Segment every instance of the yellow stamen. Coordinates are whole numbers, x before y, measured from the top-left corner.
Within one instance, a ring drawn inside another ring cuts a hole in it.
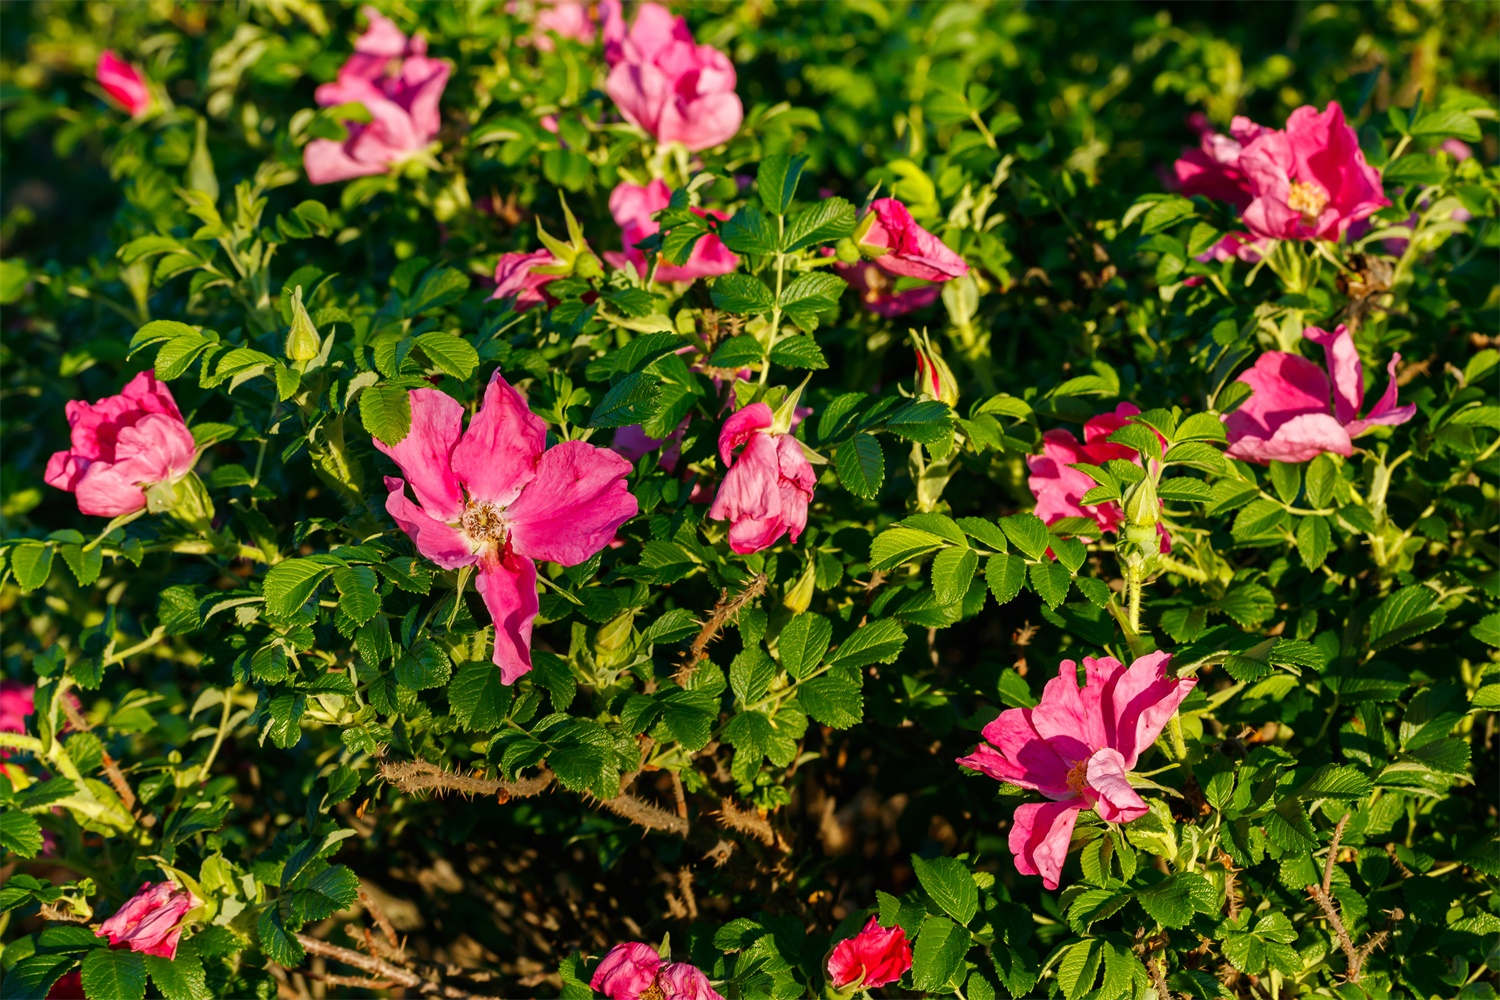
[[[1304,222],[1309,226],[1314,225],[1329,201],[1329,197],[1322,187],[1313,182],[1294,181],[1289,186],[1287,201],[1288,207],[1301,213]]]

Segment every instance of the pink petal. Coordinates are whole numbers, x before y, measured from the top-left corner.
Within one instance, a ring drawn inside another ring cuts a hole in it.
[[[1340,424],[1347,424],[1356,418],[1364,397],[1363,371],[1357,350],[1346,326],[1340,324],[1332,333],[1312,326],[1304,330],[1304,337],[1325,348],[1327,373],[1332,374],[1334,414]]]
[[[626,485],[631,463],[610,450],[579,441],[566,441],[543,453],[536,467],[536,476],[506,512],[516,553],[569,566],[584,562],[609,544],[620,526],[636,514],[639,506]]]
[[[657,134],[662,141],[678,141],[694,152],[725,144],[739,132],[744,117],[742,101],[731,89],[727,92],[710,93],[689,102],[667,100],[660,113]]]
[[[346,150],[344,144],[326,139],[317,139],[308,143],[304,150],[304,166],[309,182],[317,185],[337,182],[363,176],[385,173],[389,167],[388,162],[363,162],[355,160]]]
[[[874,248],[885,248],[886,252],[873,260],[876,266],[891,274],[941,282],[965,275],[969,269],[967,263],[936,236],[917,224],[904,204],[893,197],[873,201],[870,210],[876,220],[868,230],[863,243]]]
[[[757,433],[752,435],[738,461],[729,469],[719,487],[709,513],[710,519],[731,521],[729,536],[731,547],[736,553],[747,554],[770,546],[786,532],[787,526],[782,519],[780,480],[780,462],[775,442],[770,435]]]
[[[1102,688],[1094,683],[1079,689],[1075,661],[1063,660],[1059,667],[1058,676],[1046,683],[1040,703],[1031,710],[1030,722],[1041,737],[1053,741],[1062,756],[1076,760],[1086,759],[1092,750],[1108,745],[1102,710]]]
[[[131,426],[122,428],[117,437],[115,452],[117,462],[131,461],[140,475],[140,482],[160,482],[176,480],[192,469],[196,455],[196,444],[190,431],[180,417],[149,412]]]
[[[79,511],[88,516],[116,517],[142,509],[148,503],[138,480],[129,474],[129,466],[124,464],[93,463],[78,480],[75,489]]]
[[[1150,810],[1131,786],[1126,775],[1127,767],[1121,754],[1113,748],[1104,748],[1097,751],[1089,758],[1085,778],[1094,807],[1103,820],[1114,823],[1127,823],[1139,818]]]
[[[410,391],[411,425],[407,436],[395,445],[388,445],[377,438],[373,439],[375,447],[394,461],[410,483],[420,505],[431,517],[444,522],[456,522],[462,514],[465,506],[459,478],[452,468],[453,454],[460,437],[464,408],[457,400],[436,389],[415,389]]]
[[[663,1000],[724,1000],[721,994],[714,990],[709,980],[700,970],[688,963],[674,962],[662,967],[657,985],[663,990]]]
[[[1196,678],[1172,679],[1167,677],[1166,670],[1171,658],[1167,652],[1156,652],[1139,657],[1126,669],[1112,658],[1085,658],[1086,668],[1092,673],[1099,664],[1113,664],[1114,668],[1101,677],[1100,683],[1105,692],[1103,717],[1106,731],[1106,745],[1120,751],[1127,771],[1135,766],[1140,754],[1154,742],[1164,727],[1196,684]]]
[[[1231,457],[1261,464],[1277,461],[1292,463],[1306,462],[1325,452],[1347,456],[1352,455],[1353,447],[1349,432],[1327,413],[1316,413],[1296,416],[1280,424],[1269,439],[1247,436],[1235,439],[1231,433],[1231,444],[1225,453]]]
[[[481,406],[452,452],[452,470],[466,488],[469,499],[489,502],[504,507],[513,503],[526,485],[536,478],[537,463],[545,447],[546,423],[531,412],[525,400],[496,370],[488,384]]]
[[[653,984],[662,965],[662,960],[655,949],[645,944],[633,942],[616,945],[601,961],[590,982],[590,988],[613,1000],[635,1000]]]
[[[727,468],[735,464],[732,455],[734,450],[747,443],[759,433],[771,427],[774,422],[774,414],[769,405],[762,401],[739,409],[727,419],[721,429],[719,437],[719,453]]]
[[[394,477],[385,477],[384,481],[387,488],[386,509],[399,526],[413,541],[422,556],[448,571],[475,562],[472,546],[460,530],[432,517],[405,496],[405,481]]]
[[[1270,440],[1282,426],[1297,417],[1313,414],[1329,415],[1329,382],[1322,369],[1312,362],[1299,356],[1283,352],[1266,352],[1259,357],[1253,367],[1239,376],[1238,380],[1251,388],[1252,394],[1240,407],[1226,417],[1225,426],[1233,457],[1243,457],[1235,451],[1242,439],[1254,439],[1242,450],[1256,448],[1254,442]]]
[[[1069,773],[1078,756],[1066,758],[1059,755],[1058,746],[1038,735],[1031,721],[1031,709],[1007,709],[985,727],[982,735],[989,745],[981,744],[969,758],[962,758],[959,762],[999,780],[1025,788],[1037,790],[1053,798],[1065,798],[1073,795],[1068,782]],[[1086,756],[1088,748],[1078,744],[1074,749]]]
[[[500,668],[502,684],[510,685],[532,669],[531,642],[533,622],[539,610],[535,565],[530,559],[510,551],[502,560],[492,554],[480,560],[476,577],[476,588],[481,595],[495,625],[495,641],[492,661]]]
[[[1024,875],[1041,874],[1045,888],[1056,889],[1069,848],[1073,829],[1083,804],[1080,799],[1061,802],[1052,801],[1024,804],[1016,809],[1009,837],[1009,846],[1014,856],[1017,871]]]
[[[1375,406],[1364,419],[1352,422],[1345,428],[1351,437],[1357,437],[1374,425],[1399,425],[1411,419],[1416,413],[1416,405],[1397,406],[1397,367],[1402,356],[1398,353],[1394,353],[1387,366],[1388,382],[1385,390]]]

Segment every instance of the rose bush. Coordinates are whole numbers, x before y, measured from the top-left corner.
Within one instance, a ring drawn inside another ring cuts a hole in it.
[[[0,638],[0,996],[111,1000],[402,995],[624,997],[1493,997],[1500,646],[1497,524],[1500,216],[1493,8],[1394,2],[1278,15],[1120,5],[476,3],[340,5],[285,1],[260,5],[54,3],[17,7],[0,34],[5,175],[0,254],[4,373]]]

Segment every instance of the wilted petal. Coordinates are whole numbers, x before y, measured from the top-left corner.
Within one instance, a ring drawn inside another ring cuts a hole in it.
[[[840,941],[832,951],[827,964],[829,980],[836,990],[858,982],[867,990],[898,981],[913,964],[913,954],[904,930],[898,926],[887,928],[881,926],[878,917],[872,916],[858,934]]]

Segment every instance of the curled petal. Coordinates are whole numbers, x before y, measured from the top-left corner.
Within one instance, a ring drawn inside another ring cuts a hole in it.
[[[471,546],[460,530],[432,517],[405,496],[405,481],[395,477],[386,477],[384,481],[388,491],[385,508],[399,526],[413,541],[421,555],[447,571],[474,563],[475,557]]]
[[[1357,350],[1346,326],[1341,324],[1332,332],[1309,326],[1304,331],[1304,337],[1324,347],[1327,371],[1332,378],[1334,414],[1340,424],[1347,424],[1354,420],[1363,403],[1364,393],[1363,369]]]
[[[1112,748],[1097,750],[1088,760],[1085,773],[1090,799],[1101,818],[1107,822],[1126,823],[1139,818],[1149,811],[1146,804],[1131,786],[1126,775],[1127,766],[1120,752]]]
[[[654,984],[663,963],[655,948],[639,942],[617,944],[601,961],[589,984],[594,991],[602,993],[611,1000],[636,1000]]]
[[[1069,848],[1073,829],[1084,802],[1080,799],[1059,802],[1055,801],[1023,804],[1016,809],[1008,841],[1018,872],[1025,875],[1041,875],[1046,889],[1056,889]]]
[[[531,640],[534,619],[539,611],[535,564],[526,557],[510,552],[501,557],[492,553],[479,560],[475,584],[490,614],[495,627],[493,662],[500,668],[502,684],[510,685],[532,669]]]
[[[727,468],[734,465],[733,452],[746,443],[759,433],[770,428],[774,421],[774,415],[769,405],[762,401],[739,409],[728,418],[721,429],[719,437],[719,453]]]

